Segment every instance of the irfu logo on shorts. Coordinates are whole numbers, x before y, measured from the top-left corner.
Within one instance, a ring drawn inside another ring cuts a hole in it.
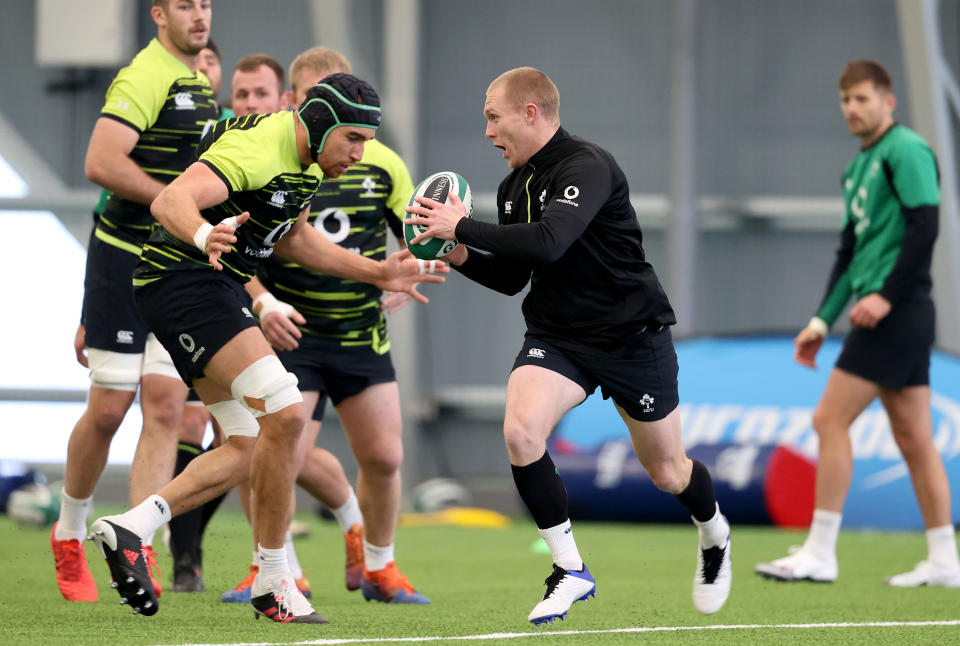
[[[650,395],[645,393],[639,401],[640,404],[644,407],[643,410],[644,413],[650,413],[654,412],[653,406],[655,399]]]

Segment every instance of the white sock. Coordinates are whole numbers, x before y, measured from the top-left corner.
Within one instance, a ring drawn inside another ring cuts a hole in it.
[[[171,517],[169,504],[161,497],[155,493],[134,508],[119,516],[120,524],[139,536],[141,540],[151,539],[155,531],[165,523],[170,521]]]
[[[572,530],[571,522],[568,518],[564,523],[550,528],[538,530],[548,546],[552,554],[554,563],[565,570],[581,570],[583,566],[583,561],[578,551]]]
[[[730,527],[728,521],[720,512],[718,503],[714,515],[710,520],[703,522],[698,521],[692,517],[693,522],[698,529],[701,549],[708,549],[725,545],[730,533]]]
[[[837,541],[842,519],[842,513],[815,508],[808,536],[804,544],[804,548],[809,549],[819,555],[830,558],[835,558]]]
[[[86,533],[86,520],[92,507],[92,496],[84,499],[73,498],[64,491],[62,493],[59,521],[55,531],[55,540],[84,540]]]
[[[363,543],[364,548],[365,568],[368,571],[376,571],[384,569],[391,562],[395,560],[394,553],[394,544],[392,543],[386,546],[377,546],[370,543],[365,539]]]
[[[284,546],[287,556],[287,561],[289,568],[295,579],[299,579],[303,578],[304,574],[299,562],[293,542],[292,534],[288,531],[285,536],[284,542]]]
[[[252,550],[252,558],[251,565],[259,568],[259,554],[257,549]]]
[[[274,582],[278,582],[286,576],[290,576],[289,567],[285,548],[269,549],[259,545],[258,552],[259,573],[257,578],[260,580],[260,589],[271,587]]]
[[[346,534],[353,525],[363,525],[363,519],[356,495],[351,486],[350,495],[347,501],[339,507],[331,510],[340,526],[342,532]]]
[[[954,527],[950,524],[926,530],[926,536],[928,547],[928,560],[940,568],[947,570],[955,570],[960,568]]]

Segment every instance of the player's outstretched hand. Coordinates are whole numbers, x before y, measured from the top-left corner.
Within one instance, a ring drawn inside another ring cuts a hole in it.
[[[388,292],[383,298],[381,302],[381,309],[388,314],[392,314],[400,310],[412,300],[412,296],[407,293],[399,292]]]
[[[440,283],[445,282],[445,278],[436,274],[447,274],[450,270],[446,263],[438,260],[427,261],[415,258],[409,250],[405,249],[393,253],[383,261],[385,268],[384,277],[377,285],[385,291],[404,292],[419,302],[428,303],[428,299],[416,290],[416,285],[421,282]]]
[[[824,338],[819,332],[807,326],[796,336],[793,342],[795,346],[794,359],[800,364],[811,368],[816,369],[816,365],[815,358],[823,342]]]
[[[302,333],[296,324],[305,325],[306,321],[302,314],[289,305],[291,312],[287,315],[275,310],[261,316],[261,328],[265,336],[274,348],[283,351],[290,351],[299,347],[298,340],[302,337]]]
[[[448,196],[449,204],[444,204],[426,197],[415,197],[415,204],[406,207],[406,211],[414,216],[405,218],[404,222],[411,225],[416,224],[426,227],[426,230],[409,241],[408,245],[417,244],[427,238],[435,238],[447,240],[455,239],[455,231],[457,224],[462,218],[467,217],[466,208],[463,203],[455,193],[451,192]]]
[[[234,234],[237,228],[248,220],[250,216],[249,212],[245,212],[237,216],[226,218],[212,228],[207,237],[206,250],[210,263],[218,272],[223,269],[219,259],[222,254],[229,253],[231,249],[230,244],[238,241]]]

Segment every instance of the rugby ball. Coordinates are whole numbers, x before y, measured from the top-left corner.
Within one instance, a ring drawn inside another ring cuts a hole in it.
[[[58,485],[49,486],[45,484],[35,483],[18,488],[12,492],[7,504],[7,514],[21,527],[37,528],[49,526],[58,518],[60,510],[60,488],[54,489]],[[61,482],[58,487],[63,487]]]
[[[420,512],[434,512],[453,507],[461,507],[470,503],[471,496],[468,490],[457,481],[449,478],[433,478],[420,483],[412,489],[412,500],[415,511]]]
[[[467,218],[471,216],[473,207],[471,190],[465,179],[457,173],[450,171],[442,171],[431,175],[419,183],[408,201],[408,207],[419,203],[415,202],[414,197],[427,197],[442,203],[449,204],[448,196],[452,193],[456,194],[465,205]],[[421,225],[411,225],[404,223],[403,227],[405,240],[410,251],[415,257],[426,260],[439,259],[453,251],[460,244],[455,240],[443,240],[429,237],[415,244],[411,244],[411,240],[418,235],[426,231],[426,227]]]

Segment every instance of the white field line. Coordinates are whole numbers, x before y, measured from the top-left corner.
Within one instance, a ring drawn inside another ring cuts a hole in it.
[[[400,637],[324,639],[290,642],[242,642],[218,644],[178,644],[174,646],[325,646],[353,644],[409,643],[456,641],[478,641],[498,639],[513,639],[535,637],[575,636],[597,634],[642,633],[691,631],[789,629],[859,628],[866,627],[894,628],[903,627],[960,627],[960,620],[944,620],[939,621],[863,622],[843,622],[780,624],[758,624],[648,627],[633,627],[598,630],[568,630],[556,631],[548,629],[534,632],[512,633],[492,633],[475,635]]]

